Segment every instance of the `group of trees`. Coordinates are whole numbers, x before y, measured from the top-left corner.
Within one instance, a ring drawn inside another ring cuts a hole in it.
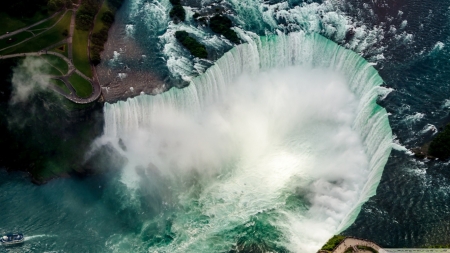
[[[51,11],[56,11],[61,9],[65,7],[70,7],[72,4],[72,0],[48,0],[47,5],[48,10]]]
[[[194,38],[190,37],[188,33],[185,31],[177,31],[175,34],[176,39],[185,47],[188,49],[193,56],[201,58],[207,58],[208,56],[205,46],[196,41]]]
[[[170,0],[170,1],[173,6],[173,7],[170,12],[169,15],[175,22],[184,21],[185,21],[186,14],[184,9],[182,5],[181,4],[180,0]]]
[[[241,42],[240,41],[236,33],[236,32],[231,29],[232,25],[232,22],[228,17],[219,15],[214,15],[210,20],[209,25],[212,31],[216,33],[224,35],[227,39],[234,43],[238,44]]]
[[[108,0],[108,11],[104,12],[100,18],[103,24],[103,28],[99,31],[92,34],[91,39],[90,58],[92,64],[97,65],[101,62],[101,58],[100,54],[104,49],[104,45],[108,38],[108,33],[110,28],[114,22],[115,18],[115,13],[121,6],[124,0]]]
[[[445,128],[444,130],[437,134],[437,135],[430,144],[428,152],[429,155],[442,159],[446,159],[450,157],[450,124],[448,124]]]
[[[18,18],[29,17],[33,16],[36,12],[42,11],[46,11],[47,4],[48,0],[16,0],[12,1],[2,0],[4,1],[0,1],[0,12],[2,12],[8,14],[9,16]]]
[[[91,29],[93,27],[95,15],[96,15],[99,9],[99,4],[98,0],[83,0],[76,14],[76,28],[80,30],[87,31]]]

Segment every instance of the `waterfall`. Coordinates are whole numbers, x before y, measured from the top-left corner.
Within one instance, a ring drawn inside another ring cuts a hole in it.
[[[371,64],[358,55],[317,34],[295,33],[252,38],[250,43],[239,45],[228,52],[203,74],[193,79],[187,88],[170,90],[156,96],[143,95],[113,104],[106,103],[104,109],[105,120],[104,137],[119,149],[117,141],[120,137],[128,148],[122,152],[130,161],[124,170],[124,184],[135,189],[140,176],[133,171],[139,166],[157,170],[165,184],[169,184],[176,208],[170,212],[174,216],[170,230],[174,238],[164,243],[141,243],[141,247],[152,252],[224,252],[234,247],[244,247],[246,238],[250,237],[258,242],[257,235],[243,235],[248,227],[263,225],[269,230],[276,230],[274,239],[266,234],[261,238],[272,241],[265,244],[274,251],[278,247],[294,252],[314,252],[332,235],[342,231],[354,222],[363,204],[375,193],[391,150],[392,136],[386,111],[375,102],[384,88],[380,87],[383,81]],[[141,236],[147,238],[147,233],[158,233],[143,228]],[[195,175],[195,182],[186,182],[186,175]],[[301,82],[303,86],[296,88],[291,82]],[[320,97],[322,89],[325,96]]]

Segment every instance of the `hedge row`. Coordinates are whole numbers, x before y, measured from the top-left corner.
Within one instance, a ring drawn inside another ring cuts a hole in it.
[[[186,14],[184,9],[181,4],[180,0],[170,0],[170,1],[173,6],[169,14],[172,19],[177,22],[178,21],[185,21]]]
[[[124,0],[107,0],[109,10],[103,13],[101,20],[103,24],[103,28],[99,31],[92,34],[91,38],[90,59],[92,64],[97,65],[101,62],[101,58],[100,54],[104,49],[104,45],[108,38],[108,33],[110,28],[114,22],[115,18],[115,13],[121,6]]]
[[[93,26],[95,17],[99,9],[99,2],[96,0],[82,0],[81,6],[79,8],[76,14],[76,29],[86,31],[90,30]]]
[[[234,31],[230,29],[232,26],[232,22],[229,18],[225,16],[215,15],[210,20],[209,26],[213,32],[224,35],[227,39],[234,43],[238,44],[241,42],[240,41],[235,31]]]
[[[188,49],[193,56],[201,58],[207,58],[208,56],[205,46],[196,41],[194,38],[190,37],[188,33],[185,31],[177,31],[175,34],[176,39],[186,48]]]

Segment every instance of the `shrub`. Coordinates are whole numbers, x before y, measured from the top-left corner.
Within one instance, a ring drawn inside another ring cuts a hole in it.
[[[227,39],[234,43],[238,44],[241,42],[240,41],[237,35],[234,31],[230,29],[232,26],[232,22],[228,17],[217,15],[216,15],[210,19],[210,23],[209,25],[212,31],[216,33],[224,35]]]
[[[450,124],[446,126],[444,130],[437,134],[437,135],[430,144],[428,152],[429,150],[429,155],[442,159],[446,159],[450,157]]]
[[[174,5],[169,14],[172,19],[174,19],[176,18],[181,21],[185,21],[186,14],[184,8],[180,5]]]
[[[96,0],[83,0],[81,5],[76,14],[76,28],[80,30],[87,31],[93,26],[96,13],[98,12],[99,6]]]
[[[342,242],[345,238],[345,236],[339,235],[334,235],[333,237],[329,239],[327,243],[320,249],[322,250],[331,251]]]
[[[201,58],[207,58],[208,56],[205,46],[196,41],[194,38],[190,37],[188,33],[185,31],[177,31],[175,34],[176,39],[186,48],[188,49],[193,56]]]
[[[108,10],[109,11],[104,12],[101,18],[102,22],[107,25],[111,25],[114,21],[115,20],[114,15],[114,13]]]

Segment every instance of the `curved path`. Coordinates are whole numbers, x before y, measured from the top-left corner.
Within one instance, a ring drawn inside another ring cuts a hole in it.
[[[7,55],[0,56],[0,59],[5,59],[18,57],[31,56],[39,56],[47,54],[58,56],[62,59],[67,63],[69,68],[68,73],[60,77],[53,77],[54,79],[58,79],[62,80],[71,91],[71,93],[69,94],[64,93],[60,88],[54,87],[53,91],[54,90],[65,97],[73,102],[80,104],[85,104],[93,102],[99,98],[101,94],[101,88],[98,82],[85,76],[84,74],[77,70],[70,59],[59,53],[51,51],[39,51],[41,52],[23,53]],[[73,87],[68,80],[69,76],[74,72],[90,82],[92,86],[93,90],[92,94],[87,98],[82,98],[77,96],[75,91]],[[53,85],[49,86],[53,88]]]
[[[10,37],[19,33],[27,30],[44,22],[52,18],[60,13],[62,11],[58,11],[51,16],[38,22],[23,28],[16,30],[0,36],[0,39],[2,39]]]
[[[74,65],[72,60],[73,58],[72,49],[73,35],[75,27],[75,14],[80,5],[80,0],[78,0],[76,4],[72,4],[77,8],[70,9],[66,9],[57,22],[40,33],[38,35],[50,29],[58,23],[65,15],[68,11],[72,11],[71,21],[68,38],[56,44],[67,43],[68,45],[68,57],[56,52],[46,50],[53,48],[54,44],[38,52],[12,54],[8,55],[0,55],[0,59],[5,59],[17,57],[32,56],[39,56],[47,54],[54,55],[64,60],[68,65],[68,72],[62,76],[51,76],[52,79],[58,79],[64,82],[67,87],[70,91],[69,95],[61,88],[55,85],[49,85],[53,90],[62,95],[73,102],[80,104],[87,104],[95,101],[101,96],[101,89],[95,69],[93,67],[94,78],[89,78],[77,69]],[[76,95],[75,89],[68,79],[74,72],[91,83],[92,88],[92,92],[90,96],[86,98],[82,98]],[[32,25],[20,29],[2,36],[0,36],[0,39],[9,37],[40,24],[52,18],[62,11],[60,11],[48,18],[40,21]],[[13,46],[23,43],[34,37],[35,36],[14,45]],[[7,48],[0,49],[0,50],[1,51]],[[90,43],[89,39],[87,43]]]
[[[385,253],[386,251],[384,250],[378,245],[373,242],[366,240],[349,237],[348,237],[342,241],[333,251],[330,252],[335,253],[343,253],[350,248],[353,248],[353,251],[356,252],[364,253],[366,252],[371,253],[370,251],[362,250],[363,249],[358,249],[357,246],[364,246],[369,247],[375,250],[380,253]],[[322,250],[318,253],[324,252],[329,253],[328,251],[324,251]]]
[[[11,45],[7,47],[1,48],[0,51],[2,51],[19,45],[30,40],[43,33],[51,29],[52,28],[61,21],[61,20],[69,10],[66,10],[56,22],[51,26],[42,30],[42,31],[36,34],[35,34],[30,31],[33,35],[32,37],[25,39],[15,44]],[[16,34],[18,33],[17,30],[16,31],[9,33],[7,37],[11,36],[12,33]],[[25,31],[29,30],[28,29],[22,28],[20,32]],[[43,22],[39,22],[32,25],[33,26],[37,25]],[[76,14],[72,14],[72,18],[74,15]],[[53,17],[55,14],[52,16]],[[45,19],[44,21],[46,21]],[[27,26],[26,28],[28,28]]]

